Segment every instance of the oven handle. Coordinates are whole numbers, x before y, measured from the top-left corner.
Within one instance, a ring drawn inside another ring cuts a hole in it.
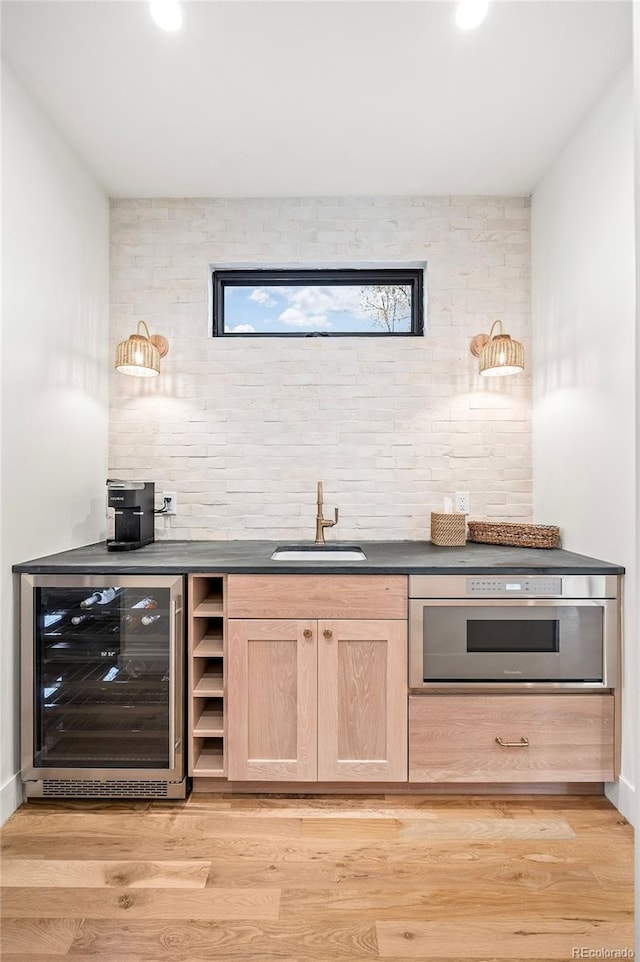
[[[500,736],[496,736],[495,740],[498,745],[505,748],[520,748],[529,747],[529,739],[525,736],[521,736],[520,740],[516,742],[512,742],[503,740]]]

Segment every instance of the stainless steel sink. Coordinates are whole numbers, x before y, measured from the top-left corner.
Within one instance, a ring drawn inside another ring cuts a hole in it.
[[[277,547],[271,556],[271,560],[292,561],[312,561],[316,560],[331,561],[347,561],[366,560],[366,555],[359,546],[347,545],[322,545],[308,544],[306,545],[285,545]]]

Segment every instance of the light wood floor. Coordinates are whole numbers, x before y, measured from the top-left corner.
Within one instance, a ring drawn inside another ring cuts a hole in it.
[[[633,830],[603,797],[498,796],[376,797],[228,797],[196,795],[185,802],[28,803],[9,820],[3,831],[2,882],[2,959],[11,962],[181,962],[357,962],[368,959],[413,960],[570,960],[581,949],[632,949]]]

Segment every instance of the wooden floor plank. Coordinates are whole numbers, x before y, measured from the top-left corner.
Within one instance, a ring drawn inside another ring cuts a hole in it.
[[[341,818],[305,818],[301,819],[301,837],[305,839],[312,838],[321,838],[323,841],[333,839],[340,841],[346,841],[350,844],[382,840],[387,841],[395,841],[398,837],[399,826],[396,819],[385,819],[364,817],[359,819]]]
[[[413,819],[457,818],[464,815],[471,817],[480,814],[485,818],[517,818],[529,816],[544,817],[559,813],[565,818],[575,815],[588,817],[601,810],[609,819],[612,814],[609,807],[602,809],[592,803],[599,801],[599,797],[575,796],[540,796],[540,803],[531,800],[531,796],[509,796],[505,797],[483,796],[461,796],[400,797],[391,796],[381,800],[368,797],[312,798],[256,798],[252,796],[231,800],[229,814],[235,816],[258,817],[267,813],[272,817],[335,818],[405,818],[409,811]],[[623,818],[613,810],[618,819]]]
[[[540,919],[533,923],[516,919],[509,921],[486,921],[478,918],[464,922],[381,922],[376,925],[380,957],[394,959],[400,958],[448,960],[459,957],[461,945],[467,947],[466,959],[483,958],[516,960],[529,959],[550,959],[565,960],[574,958],[573,949],[599,950],[629,950],[633,948],[633,922],[608,922],[567,919]]]
[[[125,915],[130,919],[181,920],[194,918],[205,920],[257,920],[277,918],[279,912],[280,890],[276,888],[210,888],[202,890],[115,889],[41,888],[37,890],[37,899],[29,898],[34,892],[30,889],[9,887],[4,889],[2,895],[2,917],[44,919],[68,917],[71,908],[75,916],[85,919],[120,919]]]
[[[225,817],[225,813],[212,812],[208,815],[189,815],[182,813],[169,814],[148,812],[132,814],[128,813],[110,815],[104,812],[87,814],[53,812],[49,814],[31,814],[8,822],[3,832],[3,838],[7,840],[16,835],[28,833],[32,837],[56,834],[71,838],[88,834],[108,838],[130,834],[137,838],[180,837],[215,838],[239,835],[294,838],[300,836],[300,817],[275,819],[267,815],[251,819],[238,819]]]
[[[371,918],[381,921],[401,918],[405,921],[466,920],[471,913],[485,920],[509,920],[515,917],[534,921],[546,915],[585,919],[606,917],[610,921],[628,922],[633,920],[632,911],[618,889],[593,886],[593,880],[580,884],[565,882],[536,891],[503,884],[485,884],[480,888],[469,888],[467,898],[460,898],[466,887],[460,880],[444,885],[440,879],[416,887],[412,884],[389,885],[386,879],[364,885],[337,885],[330,889],[301,890],[283,889],[281,903],[281,918],[298,917],[310,920],[321,919],[343,922],[364,921]]]
[[[62,956],[59,954],[43,953],[39,953],[37,957],[30,953],[20,952],[16,953],[12,952],[2,954],[2,962],[61,962],[61,959],[70,958],[66,954]],[[138,955],[133,955],[126,953],[120,953],[114,962],[147,962]],[[87,955],[73,954],[73,962],[96,962],[96,957],[93,955]]]
[[[166,861],[147,862],[143,861],[70,860],[16,859],[4,858],[0,866],[0,886],[41,887],[104,887],[192,889],[204,888],[207,884],[211,865],[210,860]]]
[[[81,920],[65,918],[59,919],[17,919],[5,918],[0,928],[0,956],[3,960],[11,953],[26,953],[32,960],[46,954],[52,955],[58,958],[65,956],[82,925]]]
[[[321,923],[315,925],[299,920],[292,920],[256,923],[219,923],[194,920],[187,922],[167,922],[161,926],[148,922],[122,923],[92,920],[84,923],[81,931],[69,950],[68,959],[74,962],[76,953],[90,953],[97,962],[114,962],[122,951],[138,955],[146,962],[165,960],[176,962],[176,956],[192,961],[200,955],[208,961],[222,959],[226,962],[270,962],[283,959],[304,962],[325,959],[341,962],[378,958],[377,943],[373,923],[327,927]]]
[[[279,812],[293,814],[297,811],[302,814],[319,810],[338,816],[349,817],[354,811],[371,809],[379,816],[386,812],[431,812],[453,817],[457,814],[479,812],[486,818],[494,811],[498,817],[511,814],[515,815],[540,814],[547,812],[560,812],[563,816],[572,811],[585,812],[590,810],[611,812],[611,805],[603,795],[517,795],[495,792],[488,794],[400,795],[329,795],[266,796],[250,795],[233,796],[227,801],[233,813],[257,811]],[[222,800],[224,796],[191,795],[194,805],[209,803],[197,800]]]
[[[627,886],[633,882],[633,866],[628,859],[629,849],[624,850],[617,848],[602,852],[578,852],[574,842],[555,842],[553,852],[532,851],[530,843],[510,843],[508,857],[497,848],[483,843],[472,852],[466,848],[438,845],[438,852],[431,851],[421,859],[420,853],[406,851],[403,860],[386,858],[386,850],[371,858],[371,852],[345,855],[341,858],[295,858],[281,857],[272,861],[257,859],[212,859],[207,885],[275,885],[298,889],[314,889],[341,884],[377,884],[381,878],[392,888],[404,885],[418,886],[434,878],[443,883],[475,888],[490,883],[501,883],[507,886],[538,890],[568,881],[578,880],[597,888],[596,881]]]
[[[477,817],[462,817],[453,819],[422,820],[406,819],[400,824],[398,835],[401,842],[427,840],[434,838],[449,839],[482,839],[487,840],[540,839],[544,838],[557,839],[575,838],[575,832],[564,818],[541,817],[535,818],[526,817],[513,819],[489,819]]]

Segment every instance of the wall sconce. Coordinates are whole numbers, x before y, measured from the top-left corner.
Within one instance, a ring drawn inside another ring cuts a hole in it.
[[[470,345],[470,352],[479,359],[479,374],[486,376],[500,376],[521,373],[524,369],[524,350],[521,343],[512,339],[508,334],[504,334],[501,320],[497,320],[492,324],[489,334],[479,334],[472,338]],[[499,333],[494,335],[494,329],[499,325]]]
[[[150,335],[146,323],[141,320],[137,326],[137,332],[116,346],[115,367],[118,372],[123,374],[140,377],[157,376],[160,372],[160,358],[167,354],[169,347],[167,339],[161,335]]]

